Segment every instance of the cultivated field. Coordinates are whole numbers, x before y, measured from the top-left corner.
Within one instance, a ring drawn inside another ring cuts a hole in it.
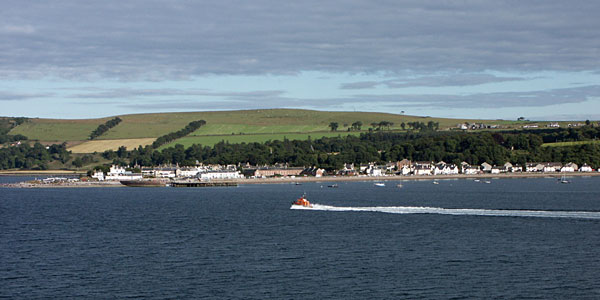
[[[141,145],[142,146],[150,145],[154,142],[155,138],[145,138],[141,139],[129,139],[107,140],[94,140],[88,141],[78,145],[69,148],[67,149],[75,153],[84,153],[103,152],[107,150],[117,150],[121,146],[125,146],[129,150],[136,148]]]
[[[600,141],[596,140],[597,141],[582,141],[566,142],[546,143],[541,146],[543,147],[559,147],[572,146],[588,144],[600,144]]]

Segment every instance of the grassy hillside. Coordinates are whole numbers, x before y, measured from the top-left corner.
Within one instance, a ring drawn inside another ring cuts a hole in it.
[[[47,141],[55,141],[59,142],[70,141],[85,140],[89,137],[90,133],[100,125],[110,119],[108,118],[101,119],[66,120],[56,119],[32,119],[14,128],[10,132],[10,134],[21,134],[28,137],[30,140]]]
[[[372,123],[387,121],[395,123],[391,129],[400,129],[400,124],[416,121],[426,123],[430,121],[439,122],[440,129],[454,128],[458,123],[473,122],[519,127],[517,122],[505,121],[450,119],[410,116],[382,113],[360,112],[331,112],[289,109],[269,109],[263,110],[170,113],[121,115],[122,122],[96,139],[108,141],[105,143],[86,141],[93,130],[111,118],[72,120],[44,119],[33,119],[12,129],[10,134],[22,134],[33,140],[48,142],[78,141],[77,151],[101,152],[121,145],[131,146],[131,142],[137,143],[137,139],[154,139],[162,135],[180,130],[192,121],[205,120],[207,124],[188,136],[169,144],[181,143],[187,146],[196,143],[211,145],[222,140],[226,140],[232,143],[243,142],[260,142],[268,140],[281,139],[285,136],[289,139],[305,139],[309,136],[315,138],[347,134],[347,127],[358,120],[363,123],[362,129],[366,131]],[[330,132],[328,126],[332,121],[339,124],[338,132]],[[143,140],[143,146],[149,140]]]

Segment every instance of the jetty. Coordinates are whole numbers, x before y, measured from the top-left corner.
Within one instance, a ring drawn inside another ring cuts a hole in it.
[[[200,181],[174,181],[170,183],[171,187],[225,187],[238,186],[237,182],[230,181],[226,181],[212,182],[208,181],[204,182]]]

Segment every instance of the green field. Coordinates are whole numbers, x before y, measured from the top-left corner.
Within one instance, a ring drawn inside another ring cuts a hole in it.
[[[594,140],[596,141],[584,141],[566,142],[546,143],[541,146],[543,147],[561,147],[572,146],[588,144],[600,144],[600,141],[598,140]]]
[[[21,134],[28,137],[29,140],[50,141],[55,141],[60,142],[78,140],[86,140],[94,129],[108,120],[108,118],[102,119],[76,120],[39,119],[32,119],[14,128],[10,132],[10,134]]]
[[[168,113],[121,115],[122,122],[96,139],[107,140],[154,138],[182,129],[191,121],[205,120],[207,124],[186,137],[174,142],[186,145],[197,143],[205,145],[212,145],[222,140],[226,140],[232,143],[243,142],[262,142],[268,140],[283,139],[284,135],[289,139],[305,139],[309,136],[314,138],[347,134],[347,127],[358,120],[363,123],[362,130],[367,131],[372,123],[386,121],[394,123],[390,130],[399,130],[402,124],[416,121],[426,123],[430,121],[439,122],[439,130],[447,130],[465,122],[501,125],[505,128],[519,128],[523,124],[531,124],[536,122],[521,122],[501,120],[475,120],[422,117],[383,113],[363,112],[332,112],[292,109],[264,109],[258,110]],[[99,119],[66,120],[52,119],[31,119],[11,130],[9,134],[22,134],[32,140],[44,142],[74,142],[87,140],[91,132],[113,116]],[[339,123],[338,132],[330,132],[328,125],[332,122]]]

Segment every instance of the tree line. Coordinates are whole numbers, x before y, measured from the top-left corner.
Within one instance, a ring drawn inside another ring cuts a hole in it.
[[[579,165],[586,163],[595,168],[600,167],[600,144],[592,143],[563,147],[542,147],[543,141],[588,141],[597,139],[600,134],[600,128],[584,127],[580,128],[536,130],[526,131],[468,132],[452,131],[392,132],[382,131],[361,133],[359,137],[353,135],[303,140],[275,140],[262,143],[247,143],[233,144],[223,141],[212,146],[194,145],[186,148],[179,144],[159,151],[152,146],[140,147],[131,150],[121,147],[116,151],[106,151],[100,155],[116,164],[125,165],[155,166],[166,164],[193,165],[198,161],[207,164],[226,164],[249,163],[253,165],[270,165],[278,163],[287,163],[291,166],[316,166],[330,170],[340,169],[345,162],[358,164],[372,162],[381,163],[400,160],[405,158],[414,161],[441,161],[458,164],[463,161],[475,165],[485,162],[492,164],[499,165],[509,162],[523,165],[527,162],[573,162]],[[0,169],[25,168],[47,168],[49,161],[58,160],[64,163],[70,159],[65,144],[51,146],[47,149],[39,143],[31,147],[26,142],[21,146],[0,148]],[[86,164],[86,159],[82,158],[76,165]]]
[[[165,144],[169,143],[174,140],[184,137],[193,132],[202,126],[206,124],[206,120],[199,120],[197,121],[193,121],[189,123],[186,127],[178,131],[174,132],[161,136],[154,141],[152,145],[152,149],[156,149]]]
[[[35,169],[44,170],[48,169],[48,163],[55,161],[59,161],[64,164],[71,158],[70,152],[66,150],[66,143],[52,145],[47,148],[43,145],[39,143],[35,143],[32,147],[27,143],[22,143],[21,145],[10,147],[0,149],[0,169]]]
[[[400,127],[404,130],[429,131],[439,130],[439,122],[430,121],[427,123],[416,121],[414,122],[401,122]],[[371,126],[368,131],[381,131],[384,129],[390,130],[395,123],[388,121],[382,121],[378,122],[373,122],[368,125],[372,125]],[[360,131],[363,125],[362,121],[356,121],[351,124],[351,126],[347,128],[347,131]],[[339,122],[331,122],[328,126],[332,131],[336,131],[339,127]],[[343,125],[347,127],[347,123]]]
[[[187,148],[179,144],[159,151],[148,146],[120,152],[119,161],[124,164],[148,166],[167,164],[194,165],[196,161],[213,164],[225,164],[248,163],[255,165],[271,165],[277,163],[287,163],[291,166],[318,166],[330,170],[339,169],[346,163],[359,163],[397,161],[405,158],[414,161],[442,161],[458,164],[464,161],[471,164],[478,165],[484,162],[499,165],[509,162],[523,165],[527,162],[573,162],[579,164],[587,163],[595,167],[600,166],[600,144],[588,144],[565,147],[542,147],[544,138],[558,134],[566,138],[560,131],[552,132],[533,131],[491,132],[466,133],[462,132],[410,132],[406,133],[388,132],[375,132],[363,133],[359,136],[329,137],[313,140],[276,140],[263,143],[249,143],[233,144],[223,141],[212,146],[193,145]],[[575,129],[570,138],[584,140],[600,133],[597,129],[583,129]]]
[[[117,125],[123,120],[118,117],[116,117],[98,126],[90,135],[89,139],[92,140],[99,136],[100,136],[109,130]]]
[[[20,134],[14,135],[10,135],[8,134],[10,130],[19,125],[22,124],[28,120],[28,118],[22,117],[15,118],[0,118],[0,144],[9,143],[19,141],[23,141],[29,139],[25,136]]]

